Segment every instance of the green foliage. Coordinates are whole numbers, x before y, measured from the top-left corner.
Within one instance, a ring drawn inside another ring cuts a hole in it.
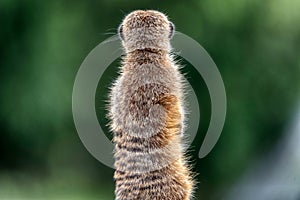
[[[220,193],[228,188],[233,181],[242,174],[243,170],[260,155],[266,152],[282,135],[284,129],[299,99],[300,85],[300,26],[300,2],[296,0],[253,1],[241,0],[231,0],[157,1],[121,1],[117,0],[89,1],[22,1],[12,0],[0,2],[1,27],[0,36],[0,93],[0,130],[0,198],[45,198],[38,194],[46,190],[47,199],[56,199],[65,196],[63,191],[57,192],[56,184],[65,185],[67,191],[74,194],[74,198],[70,196],[66,197],[72,199],[112,199],[113,193],[112,170],[99,163],[85,150],[78,137],[72,121],[71,100],[73,82],[77,71],[85,56],[98,44],[110,35],[115,34],[118,26],[125,14],[135,9],[156,9],[168,14],[178,30],[196,39],[210,54],[219,68],[225,84],[228,101],[228,109],[225,127],[217,146],[207,158],[199,160],[196,155],[205,133],[210,115],[210,102],[208,92],[203,82],[188,63],[182,62],[188,66],[184,69],[190,82],[197,82],[201,109],[201,127],[192,151],[195,170],[200,173],[197,178],[200,183],[197,191],[203,199],[214,199],[209,193]],[[104,117],[107,88],[98,88],[96,103],[100,125],[104,125],[107,121]],[[107,71],[101,83],[109,87],[109,83],[116,75],[117,61]],[[23,185],[29,183],[29,187],[19,187],[20,181]],[[83,188],[80,196],[76,191],[79,187]]]

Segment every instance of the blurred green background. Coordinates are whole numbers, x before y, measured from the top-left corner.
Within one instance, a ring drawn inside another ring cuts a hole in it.
[[[155,1],[145,0],[141,1],[101,0],[76,1],[64,0],[43,1],[33,0],[0,0],[0,53],[0,199],[93,199],[110,200],[114,198],[113,170],[100,163],[89,154],[78,137],[72,118],[72,87],[78,69],[83,60],[93,48],[108,37],[116,33],[118,26],[126,14],[135,9],[155,9],[166,13],[176,26],[177,30],[186,34],[198,41],[209,53],[217,65],[223,78],[227,93],[228,107],[225,126],[220,139],[211,153],[205,159],[198,159],[197,154],[210,120],[210,101],[208,91],[200,75],[186,62],[181,62],[187,66],[182,70],[187,73],[187,79],[197,88],[201,111],[201,121],[198,135],[190,149],[191,161],[197,174],[197,182],[196,199],[220,199],[259,158],[263,158],[283,137],[299,105],[300,93],[300,0],[197,0],[183,1],[175,0]],[[97,91],[97,112],[101,126],[106,123],[103,103],[107,96],[107,89]],[[103,80],[109,88],[109,83],[116,75],[116,69],[119,62],[115,62],[107,71]]]

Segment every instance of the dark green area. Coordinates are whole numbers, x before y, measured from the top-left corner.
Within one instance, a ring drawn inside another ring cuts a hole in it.
[[[217,64],[225,84],[227,94],[228,108],[225,127],[219,141],[209,156],[201,160],[197,158],[198,150],[206,132],[210,117],[210,100],[206,86],[199,74],[185,60],[180,61],[187,66],[182,69],[190,83],[195,86],[201,107],[201,121],[198,135],[190,150],[197,175],[198,187],[196,195],[197,199],[218,199],[247,168],[252,163],[271,148],[282,136],[284,129],[294,113],[299,100],[300,84],[300,2],[293,0],[255,1],[245,0],[195,0],[187,1],[171,0],[162,1],[138,0],[68,1],[2,0],[0,4],[0,126],[0,199],[68,199],[113,199],[113,170],[103,165],[93,158],[81,143],[73,123],[72,112],[72,87],[78,69],[83,60],[92,49],[106,38],[116,33],[117,28],[124,15],[135,9],[156,9],[167,14],[176,26],[177,30],[186,34],[198,41],[208,52]],[[99,84],[103,87],[97,89],[96,102],[97,116],[108,137],[112,137],[105,126],[105,102],[111,81],[116,77],[119,60],[116,60],[106,71]]]

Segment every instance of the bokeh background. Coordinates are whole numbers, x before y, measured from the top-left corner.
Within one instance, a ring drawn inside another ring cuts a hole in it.
[[[199,0],[181,1],[177,0],[153,1],[90,0],[86,1],[55,0],[51,1],[25,0],[1,0],[0,5],[0,134],[0,199],[93,199],[110,200],[114,198],[113,170],[100,163],[89,154],[78,137],[72,118],[72,87],[78,69],[84,58],[96,45],[117,32],[117,28],[126,13],[136,9],[155,9],[166,13],[175,24],[178,31],[185,33],[199,42],[209,53],[217,65],[223,78],[227,94],[228,106],[225,126],[219,141],[211,153],[203,159],[197,159],[198,151],[206,132],[210,117],[210,101],[207,89],[200,75],[186,62],[182,60],[187,78],[197,91],[201,109],[201,120],[198,134],[189,151],[198,183],[195,195],[196,199],[216,200],[221,199],[300,200],[300,103],[300,0]],[[99,123],[104,127],[106,122],[104,105],[109,84],[115,77],[119,62],[115,61],[107,70],[101,81],[107,87],[97,89],[96,107]]]

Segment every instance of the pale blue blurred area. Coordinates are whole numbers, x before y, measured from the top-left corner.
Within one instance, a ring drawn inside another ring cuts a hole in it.
[[[275,147],[265,154],[259,155],[257,161],[251,165],[249,165],[245,173],[233,186],[229,193],[222,199],[227,200],[250,200],[254,199],[259,200],[300,200],[300,106],[296,115],[284,132],[284,136]]]

